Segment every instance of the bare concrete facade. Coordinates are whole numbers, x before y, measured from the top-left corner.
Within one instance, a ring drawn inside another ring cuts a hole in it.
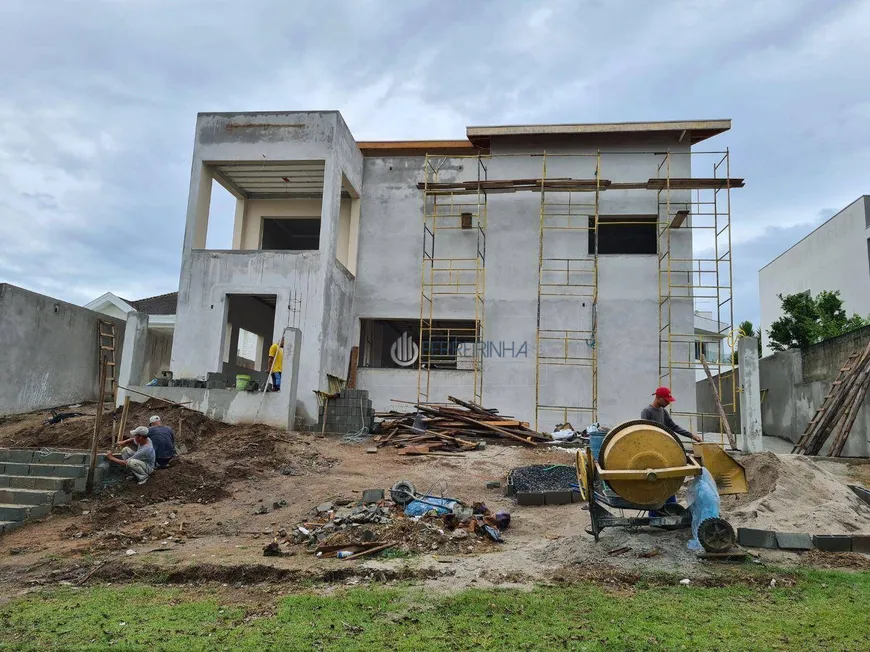
[[[198,115],[171,365],[175,378],[205,378],[209,372],[235,369],[227,354],[241,321],[232,317],[230,305],[235,297],[252,297],[273,306],[272,342],[289,326],[300,329],[297,415],[305,424],[317,421],[316,391],[329,389],[329,377],[346,378],[351,346],[366,346],[362,323],[370,320],[420,322],[423,199],[418,186],[430,145],[441,152],[439,181],[472,181],[477,178],[476,148],[459,141],[454,151],[441,143],[403,143],[391,148],[356,142],[338,112],[284,112]],[[665,247],[676,262],[669,273],[686,276],[670,310],[671,326],[680,332],[693,334],[695,309],[687,260],[692,258],[692,232],[685,230],[658,241],[658,253],[598,254],[597,301],[562,303],[557,297],[543,301],[548,328],[568,329],[597,322],[597,382],[598,418],[605,424],[636,417],[661,381],[661,355],[692,359],[692,340],[671,345],[677,352],[663,351],[660,339],[660,259]],[[486,271],[484,341],[510,344],[510,353],[483,358],[483,399],[486,405],[531,421],[536,411],[535,384],[565,403],[592,392],[592,375],[569,377],[555,368],[537,378],[535,346],[539,324],[540,192],[492,194],[487,198]],[[523,132],[487,129],[487,179],[541,178],[542,152],[548,152],[549,177],[594,179],[597,172],[611,182],[637,183],[660,176],[664,152],[668,152],[671,177],[692,177],[688,154],[693,143],[729,128],[695,123],[652,123],[640,126],[586,125],[583,130],[538,128]],[[396,408],[390,399],[417,400],[418,368],[368,364],[360,366],[358,387],[368,390],[376,410]],[[211,183],[225,186],[237,199],[233,250],[205,249]],[[614,189],[601,194],[599,213],[612,216],[659,215],[657,193]],[[448,395],[471,396],[471,371],[457,367],[430,370],[430,401],[444,401]],[[684,412],[695,412],[694,369],[675,369],[668,380]],[[475,243],[468,232],[458,231],[439,241],[440,255],[474,256]],[[559,237],[550,245],[574,260],[589,257],[585,231]],[[438,318],[449,321],[476,319],[471,302],[458,300],[439,303]],[[273,250],[275,228],[288,232],[287,243]],[[685,200],[689,191],[673,190],[673,201]],[[589,415],[573,415],[578,428]],[[549,430],[557,417],[538,426]]]

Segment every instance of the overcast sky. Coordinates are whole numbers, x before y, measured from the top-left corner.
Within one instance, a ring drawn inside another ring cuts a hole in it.
[[[195,117],[197,111],[340,109],[357,139],[463,138],[465,125],[733,118],[733,130],[704,144],[732,150],[732,175],[746,178],[746,189],[733,192],[735,320],[758,320],[757,270],[870,187],[870,0],[568,0],[551,2],[367,0],[314,2],[189,0],[70,1],[1,0],[0,19],[0,280],[81,304],[109,290],[131,299],[177,290]],[[219,223],[210,229],[209,245],[230,246],[232,209],[218,205]]]

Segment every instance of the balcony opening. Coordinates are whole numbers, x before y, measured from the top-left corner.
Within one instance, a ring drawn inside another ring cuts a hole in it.
[[[223,365],[222,372],[229,375],[250,372],[267,372],[268,351],[275,338],[275,327],[276,295],[251,295],[233,294],[227,296],[228,310],[224,344]]]
[[[321,218],[293,218],[274,217],[270,218],[263,218],[262,250],[299,251],[318,250],[320,235]]]

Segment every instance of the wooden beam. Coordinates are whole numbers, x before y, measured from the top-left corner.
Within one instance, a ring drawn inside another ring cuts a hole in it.
[[[714,382],[708,364],[702,353],[700,357],[706,376],[711,388],[712,395],[724,429],[731,447],[736,450],[737,446],[736,438],[732,432],[716,386]]]
[[[673,219],[670,225],[671,228],[677,228],[681,227],[687,218],[689,214],[689,210],[678,210],[675,214]]]
[[[107,364],[107,358],[103,357],[101,361],[99,377],[99,388],[97,408],[90,450],[90,457],[87,477],[86,482],[86,492],[89,494],[93,492],[97,450],[103,412],[105,393],[105,383],[108,365]]]

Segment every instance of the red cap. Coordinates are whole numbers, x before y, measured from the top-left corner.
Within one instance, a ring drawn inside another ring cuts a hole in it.
[[[676,399],[672,396],[671,391],[668,387],[663,386],[655,389],[654,395],[657,397],[666,399],[669,403],[673,403]]]

